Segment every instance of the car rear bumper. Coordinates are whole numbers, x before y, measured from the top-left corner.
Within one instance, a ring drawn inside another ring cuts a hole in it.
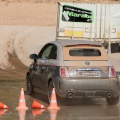
[[[59,82],[57,82],[56,87],[57,94],[62,97],[65,98],[65,97],[70,98],[89,97],[103,97],[110,96],[114,97],[118,96],[120,88],[119,81],[114,79],[115,80],[103,79],[85,79],[79,80],[73,79],[71,80],[59,80]]]

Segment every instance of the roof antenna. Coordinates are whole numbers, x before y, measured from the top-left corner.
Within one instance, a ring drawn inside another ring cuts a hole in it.
[[[61,2],[56,2],[61,6],[63,6],[59,3]]]

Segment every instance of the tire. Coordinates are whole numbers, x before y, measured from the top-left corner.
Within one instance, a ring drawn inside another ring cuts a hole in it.
[[[48,98],[50,104],[51,99],[52,91],[54,87],[52,80],[50,80],[48,86]]]
[[[28,74],[26,78],[26,86],[27,94],[30,95],[33,93],[33,88],[30,75]]]
[[[110,105],[117,105],[119,101],[119,96],[116,97],[106,98],[106,100],[109,106]]]
[[[48,98],[50,104],[51,99],[52,91],[54,87],[52,80],[50,80],[48,86]],[[64,104],[65,101],[64,100],[66,99],[59,97],[56,93],[57,104],[60,105],[64,105],[65,103]]]

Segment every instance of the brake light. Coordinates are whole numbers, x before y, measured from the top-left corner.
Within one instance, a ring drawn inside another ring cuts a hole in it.
[[[67,68],[65,67],[60,67],[60,76],[63,77],[69,77]]]
[[[116,77],[116,73],[113,67],[109,67],[109,77]]]

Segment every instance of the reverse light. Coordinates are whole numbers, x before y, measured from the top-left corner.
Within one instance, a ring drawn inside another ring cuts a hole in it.
[[[60,71],[58,72],[60,72],[60,76],[63,77],[69,77],[67,68],[65,67],[60,67]]]
[[[109,77],[116,77],[116,73],[113,67],[109,67]]]

